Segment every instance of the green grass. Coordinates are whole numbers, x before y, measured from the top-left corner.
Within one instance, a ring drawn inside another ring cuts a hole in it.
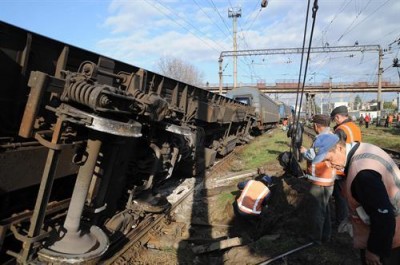
[[[218,195],[217,202],[220,207],[225,207],[226,204],[230,204],[234,202],[236,194],[234,194],[230,192],[223,192]]]
[[[380,147],[396,150],[400,150],[400,129],[391,127],[389,128],[381,127],[377,127],[373,125],[368,127],[368,129],[364,127],[362,129],[361,127],[362,133],[362,142],[365,142],[370,143],[376,145]]]
[[[278,164],[277,157],[280,153],[290,150],[290,138],[286,137],[287,132],[283,131],[279,128],[277,128],[256,138],[239,154],[239,159],[244,166],[241,170],[254,169],[274,161]],[[308,137],[304,137],[303,145],[307,147],[311,146],[311,141]]]
[[[160,250],[167,253],[169,253],[176,254],[177,252],[177,250],[175,248],[171,247],[164,247]]]
[[[274,130],[257,137],[239,153],[236,163],[232,166],[231,170],[234,171],[253,169],[272,163],[278,163],[277,156],[281,153],[290,150],[290,139],[286,135],[287,131],[283,131],[279,128],[275,128]],[[363,126],[362,133],[363,142],[371,143],[380,147],[396,150],[400,150],[400,128],[393,128],[377,127],[374,124],[367,129]],[[310,147],[312,143],[311,139],[304,134],[303,141],[303,146]],[[305,169],[305,161],[300,165]],[[236,165],[237,169],[234,168]]]

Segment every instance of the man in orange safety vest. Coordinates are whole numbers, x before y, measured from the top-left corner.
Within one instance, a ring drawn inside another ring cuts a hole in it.
[[[306,176],[311,183],[310,192],[311,197],[309,211],[311,230],[310,236],[313,241],[318,244],[330,241],[331,235],[331,222],[329,201],[332,195],[336,172],[336,170],[331,168],[324,162],[316,163],[312,163],[312,161],[315,156],[315,152],[312,145],[309,150],[304,147],[301,148],[301,152],[307,161],[307,172]],[[327,134],[332,134],[330,127],[330,117],[327,115],[322,115],[316,114],[312,119],[314,130],[317,134],[316,139],[322,135]]]
[[[259,217],[261,213],[264,206],[266,206],[267,200],[270,198],[271,194],[269,187],[272,183],[272,177],[265,175],[258,180],[250,180],[241,182],[237,185],[239,190],[241,190],[241,194],[236,200],[234,204],[235,213],[241,216],[248,217],[252,219]]]

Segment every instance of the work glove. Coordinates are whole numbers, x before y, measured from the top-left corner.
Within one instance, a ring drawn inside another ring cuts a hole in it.
[[[348,233],[352,238],[353,236],[353,228],[351,223],[347,217],[346,219],[345,219],[339,224],[338,229],[338,233]]]

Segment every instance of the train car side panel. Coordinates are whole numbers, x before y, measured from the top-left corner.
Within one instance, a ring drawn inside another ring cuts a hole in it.
[[[229,91],[227,94],[227,96],[255,107],[256,117],[257,121],[256,126],[257,126],[257,130],[264,131],[276,125],[279,121],[279,107],[276,102],[263,93],[260,92],[257,88],[249,87],[242,87],[237,89]]]

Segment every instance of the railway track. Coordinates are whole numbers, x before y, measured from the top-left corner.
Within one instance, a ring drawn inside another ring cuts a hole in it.
[[[127,264],[129,257],[126,257],[126,252],[137,244],[144,240],[149,232],[151,230],[160,224],[163,220],[168,219],[169,214],[178,206],[189,196],[193,193],[194,189],[203,183],[198,183],[197,185],[193,185],[195,181],[187,181],[175,188],[169,197],[169,202],[171,203],[171,207],[163,213],[157,214],[147,214],[143,219],[138,226],[126,235],[122,237],[110,247],[110,249],[101,263],[102,264]]]
[[[302,132],[312,139],[314,139],[316,135],[315,131],[310,127],[306,126],[304,126],[304,131]]]
[[[226,171],[227,164],[233,160],[237,153],[245,147],[245,145],[241,145],[224,157],[218,159],[214,165],[206,171],[204,177],[201,176],[196,178],[187,179],[174,188],[168,187],[160,190],[161,193],[168,194],[167,198],[171,205],[165,212],[158,214],[147,214],[135,228],[127,234],[115,240],[115,241],[107,252],[101,263],[106,265],[113,264],[127,264],[130,258],[129,250],[140,247],[143,243],[147,241],[149,237],[149,233],[155,229],[160,231],[168,222],[169,217],[172,212],[198,189],[202,189],[205,185],[205,181],[221,174],[221,172]]]
[[[400,152],[398,152],[398,151],[386,148],[383,148],[381,147],[384,151],[390,155],[394,161],[398,166],[400,169]]]

